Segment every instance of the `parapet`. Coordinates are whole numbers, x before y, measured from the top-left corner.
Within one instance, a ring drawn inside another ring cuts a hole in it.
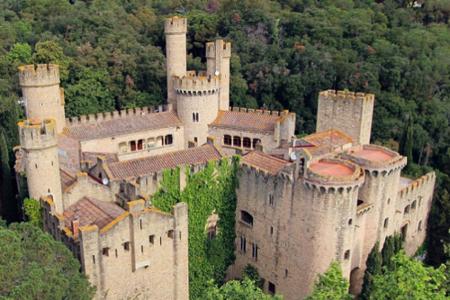
[[[175,16],[168,18],[165,21],[165,27],[164,25],[165,30],[165,34],[186,34],[187,32],[187,19],[183,17]]]
[[[82,124],[97,124],[105,121],[121,119],[123,118],[141,116],[146,114],[163,112],[172,111],[172,104],[168,104],[164,105],[154,106],[149,107],[135,108],[131,108],[118,111],[96,113],[96,114],[83,115],[66,119],[66,126],[69,127]]]
[[[220,47],[222,52],[222,57],[225,58],[230,58],[231,56],[231,44],[230,42],[226,42],[220,39],[213,42],[207,42],[206,45],[206,58],[215,58],[216,56],[216,47]]]
[[[18,123],[20,134],[19,134],[21,146],[25,149],[40,149],[55,146],[57,145],[56,120],[52,119],[45,119],[44,121],[28,120],[22,121]]]
[[[36,65],[26,65],[18,67],[19,74],[19,78],[20,86],[24,87],[43,86],[56,85],[60,83],[59,66],[54,64],[40,64]]]
[[[231,111],[236,112],[254,113],[258,114],[262,114],[278,116],[287,116],[295,113],[290,113],[289,110],[277,111],[273,110],[261,109],[255,109],[239,107],[233,107],[232,106]]]
[[[368,94],[359,92],[341,91],[331,90],[327,90],[325,91],[321,91],[319,94],[319,98],[326,98],[337,101],[342,100],[349,100],[368,101],[374,101],[375,97],[374,94]]]
[[[436,176],[435,172],[430,172],[412,181],[406,186],[400,189],[399,192],[399,197],[401,198],[410,197],[413,193],[418,191],[427,187],[433,187],[435,183],[436,177]],[[431,193],[430,195],[431,197],[433,191],[431,189]]]
[[[359,165],[365,169],[370,171],[375,170],[378,172],[381,171],[386,171],[388,172],[397,168],[403,168],[406,164],[406,158],[391,150],[381,146],[375,145],[365,145],[356,147],[350,149],[347,153],[344,153],[340,156],[344,159],[347,159]]]
[[[219,76],[190,76],[178,77],[176,76],[173,78],[174,82],[174,88],[177,94],[190,95],[199,95],[214,94],[218,92],[220,84]]]
[[[364,173],[360,167],[348,161],[337,159],[330,159],[322,159],[318,161],[311,163],[307,169],[305,181],[311,184],[320,186],[323,185],[329,186],[330,185],[342,186],[343,185],[357,185],[362,184],[362,181]]]

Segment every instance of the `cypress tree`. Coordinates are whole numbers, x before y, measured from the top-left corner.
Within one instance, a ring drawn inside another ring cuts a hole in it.
[[[361,300],[365,300],[370,298],[370,294],[372,289],[373,281],[373,277],[376,275],[381,274],[382,270],[382,263],[383,259],[379,250],[379,242],[377,242],[372,249],[367,259],[366,263],[366,267],[362,289],[360,297]]]
[[[399,147],[400,153],[408,158],[408,165],[413,162],[413,148],[414,140],[413,142],[414,128],[414,122],[412,114],[410,113],[407,119],[406,126],[403,133],[401,141]]]
[[[14,206],[12,185],[10,164],[9,157],[8,149],[4,132],[4,130],[0,129],[0,214],[9,220],[15,212]]]
[[[385,241],[385,243],[381,252],[383,262],[383,266],[386,266],[388,270],[392,270],[393,267],[391,259],[394,255],[398,253],[402,248],[402,239],[400,235],[399,234],[395,234],[395,235],[387,237]]]

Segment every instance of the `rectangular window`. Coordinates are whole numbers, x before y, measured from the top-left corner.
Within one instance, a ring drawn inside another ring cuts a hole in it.
[[[102,254],[105,256],[109,256],[109,248],[103,248],[102,250]]]
[[[126,242],[122,244],[124,245],[123,246],[125,251],[129,251],[130,249],[130,242]]]
[[[130,144],[130,150],[132,151],[136,151],[136,141],[131,141]]]
[[[241,137],[239,136],[234,136],[233,139],[233,146],[235,146],[240,147],[241,145]]]
[[[137,148],[138,150],[142,150],[143,148],[143,141],[141,138],[139,141],[138,139]]]
[[[172,239],[173,239],[174,235],[174,230],[170,230],[167,232],[167,236]]]
[[[149,239],[150,244],[154,244],[154,241],[155,235],[151,235],[150,234]]]
[[[248,225],[252,227],[253,225],[253,216],[251,214],[244,210],[241,210],[241,221]]]
[[[243,236],[241,236],[240,239],[240,250],[245,253],[246,251],[246,238]]]
[[[274,207],[274,198],[273,194],[269,194],[269,205],[273,207]]]
[[[256,243],[252,243],[252,258],[256,259],[254,260],[257,261],[258,255],[258,247]]]

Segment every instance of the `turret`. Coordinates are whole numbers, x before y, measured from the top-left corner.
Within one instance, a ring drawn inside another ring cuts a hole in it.
[[[19,129],[20,144],[25,152],[25,165],[29,195],[32,198],[38,200],[44,196],[51,195],[54,201],[56,213],[63,213],[62,196],[58,155],[56,122],[52,119],[45,119],[41,121],[26,120],[18,123]]]
[[[370,143],[371,129],[373,115],[374,99],[374,94],[355,93],[346,91],[341,91],[327,90],[319,93],[317,120],[316,132],[325,131],[331,129],[337,129],[349,135],[353,140],[354,144],[360,144],[362,145]]]
[[[174,109],[176,110],[176,95],[173,86],[173,77],[176,76],[181,77],[186,75],[186,44],[187,22],[186,18],[174,16],[165,20],[166,58],[167,82],[167,104],[173,104]]]
[[[64,99],[64,91],[59,85],[60,81],[59,70],[59,66],[51,64],[41,64],[37,65],[27,65],[18,67],[19,75],[19,82],[22,89],[22,94],[25,104],[27,119],[30,119],[42,121],[48,118],[56,120],[56,129],[59,134],[65,126]]]
[[[175,78],[174,83],[174,90],[176,91],[177,113],[181,121],[184,125],[185,135],[185,147],[191,147],[203,144],[207,142],[208,130],[208,124],[212,123],[217,116],[219,108],[219,86],[220,84],[218,76],[198,76],[197,75],[179,78]]]
[[[217,40],[214,42],[210,42],[206,43],[207,72],[208,75],[212,76],[214,75],[219,76],[220,80],[219,105],[219,110],[229,110],[229,96],[230,74],[231,43],[221,40]]]

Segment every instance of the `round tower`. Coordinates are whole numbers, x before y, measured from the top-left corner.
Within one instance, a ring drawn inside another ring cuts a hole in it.
[[[206,143],[208,134],[208,124],[212,123],[216,118],[219,110],[219,78],[216,76],[210,76],[206,77],[200,76],[177,78],[174,81],[174,90],[176,91],[177,113],[181,121],[184,125],[185,137],[185,147],[192,147]]]
[[[37,65],[27,65],[18,67],[19,75],[19,81],[22,91],[22,95],[25,103],[27,119],[39,120],[41,121],[48,118],[55,119],[57,132],[60,134],[65,126],[64,99],[64,93],[60,86],[59,66],[51,64],[41,64]]]
[[[186,45],[187,23],[186,18],[174,16],[165,20],[166,53],[167,88],[167,103],[172,104],[174,109],[177,110],[176,101],[176,95],[173,86],[173,77],[176,76],[181,77],[186,75]]]
[[[305,269],[310,270],[308,282],[313,283],[316,275],[326,271],[332,261],[340,261],[344,276],[349,277],[353,261],[353,249],[358,191],[364,180],[364,174],[360,167],[350,162],[338,159],[322,159],[308,164],[304,177],[300,179],[302,183],[299,187],[303,200],[300,219],[304,220],[304,228],[298,234],[304,237],[302,244],[302,250],[310,259],[304,263],[308,265]]]
[[[21,148],[25,150],[25,166],[29,195],[30,197],[38,200],[43,196],[52,195],[55,206],[56,213],[63,213],[62,200],[62,195],[60,177],[57,142],[57,133],[55,120],[51,119],[46,119],[39,121],[26,120],[18,123]]]
[[[214,42],[210,42],[206,43],[207,72],[208,75],[213,76],[219,76],[220,80],[220,83],[219,100],[220,98],[219,107],[220,110],[229,110],[229,97],[230,75],[231,43],[221,40],[217,40]]]
[[[363,260],[367,257],[376,241],[380,241],[380,247],[382,247],[385,237],[391,235],[395,232],[395,225],[394,221],[396,212],[396,201],[399,189],[400,177],[402,168],[406,165],[406,158],[393,151],[381,146],[373,145],[366,145],[353,148],[341,156],[359,165],[364,169],[365,175],[365,181],[359,192],[359,201],[360,205],[373,205],[366,218],[365,225],[365,233],[363,251]]]

